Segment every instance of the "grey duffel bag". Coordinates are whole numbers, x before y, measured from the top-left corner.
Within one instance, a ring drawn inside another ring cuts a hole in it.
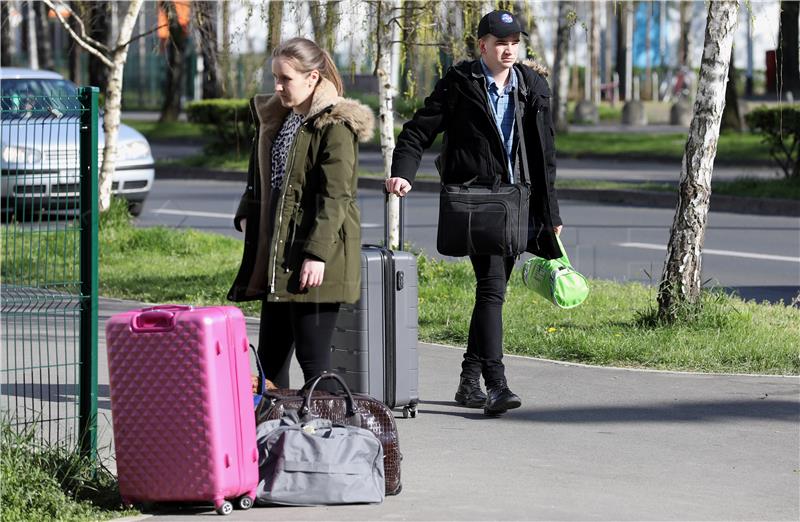
[[[382,444],[371,431],[359,427],[333,424],[328,419],[315,419],[300,423],[295,412],[291,411],[280,419],[264,422],[257,427],[257,438],[259,450],[259,482],[256,502],[261,504],[304,505],[326,505],[360,503],[382,503],[385,493],[385,485]]]

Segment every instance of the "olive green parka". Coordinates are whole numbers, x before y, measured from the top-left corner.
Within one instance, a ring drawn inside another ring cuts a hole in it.
[[[256,130],[248,171],[247,185],[234,219],[236,229],[241,231],[241,221],[246,218],[244,252],[239,272],[228,295],[229,300],[237,302],[261,299],[277,302],[331,302],[354,303],[360,296],[360,217],[356,199],[358,155],[358,141],[367,141],[373,137],[374,117],[370,109],[359,102],[339,97],[333,84],[323,77],[312,95],[311,109],[301,125],[288,155],[285,175],[275,208],[271,208],[271,146],[290,109],[283,108],[277,96],[257,95],[251,101]],[[299,290],[299,274],[303,261],[310,257],[326,262],[321,287]]]

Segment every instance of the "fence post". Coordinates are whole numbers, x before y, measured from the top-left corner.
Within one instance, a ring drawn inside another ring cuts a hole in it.
[[[97,360],[98,336],[98,181],[98,99],[99,89],[95,87],[84,87],[79,90],[81,105],[80,130],[80,276],[81,280],[80,351],[79,410],[79,437],[81,454],[94,460],[97,452],[97,398],[98,364]]]

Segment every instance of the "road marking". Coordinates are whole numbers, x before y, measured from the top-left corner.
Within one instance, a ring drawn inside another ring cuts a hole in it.
[[[207,212],[184,210],[162,209],[156,209],[151,211],[152,212],[158,214],[176,215],[180,216],[195,217],[201,217],[225,219],[234,219],[234,214],[227,214]]]
[[[800,263],[800,257],[796,257],[773,255],[745,252],[725,250],[709,249],[703,249],[702,254],[716,255],[754,259],[780,261]],[[666,246],[662,245],[646,243],[628,242],[617,244],[620,246],[630,248],[636,248],[666,251]]]

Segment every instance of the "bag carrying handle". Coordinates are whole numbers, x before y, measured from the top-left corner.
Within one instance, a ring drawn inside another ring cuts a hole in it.
[[[568,257],[565,249],[559,235],[555,234],[559,248],[560,248],[562,255],[562,256],[558,259],[563,262],[570,267],[572,267],[571,263]]]
[[[320,381],[327,379],[332,379],[337,382],[345,393],[344,397],[346,405],[346,417],[349,419],[359,415],[359,411],[351,392],[349,388],[341,377],[336,373],[324,371],[318,376],[306,382],[300,390],[301,394],[305,396],[299,414],[301,419],[306,418],[310,415],[311,409],[310,405],[313,393]]]

